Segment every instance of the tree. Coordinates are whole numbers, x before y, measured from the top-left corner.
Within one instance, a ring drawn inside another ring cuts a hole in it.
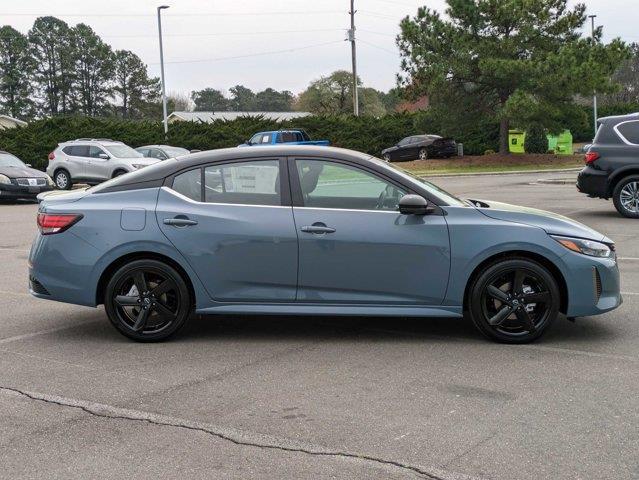
[[[292,111],[292,104],[293,96],[292,92],[285,90],[280,92],[270,88],[266,88],[265,90],[258,92],[255,96],[254,105],[255,111]]]
[[[358,89],[359,97],[358,95],[360,114],[365,115],[379,117],[387,113],[387,111],[380,97],[380,92],[373,88],[369,87],[366,87]]]
[[[255,100],[255,96],[254,92],[250,89],[241,85],[236,85],[230,89],[231,95],[231,100],[230,105],[233,111],[251,111],[255,110],[254,105]]]
[[[39,94],[41,111],[51,115],[73,113],[76,104],[73,89],[76,75],[71,40],[71,30],[65,22],[54,17],[38,17],[28,35],[32,59],[37,67],[34,76],[35,85]]]
[[[548,152],[548,142],[545,130],[542,125],[533,122],[526,131],[524,147],[526,153],[541,154]]]
[[[112,94],[112,81],[114,74],[114,64],[113,53],[109,45],[103,42],[88,25],[82,23],[72,28],[71,32],[73,52],[72,56],[74,61],[76,74],[76,88],[80,111],[86,115],[95,116],[104,113],[109,105],[108,99]]]
[[[124,118],[141,118],[149,116],[149,104],[157,102],[159,94],[160,86],[158,78],[149,78],[146,66],[137,55],[132,52],[125,50],[117,50],[114,54],[114,67],[113,90],[121,104],[117,109]]]
[[[191,98],[186,94],[178,92],[172,92],[167,95],[167,109],[169,113],[173,111],[192,111]]]
[[[22,119],[30,119],[34,114],[34,103],[32,97],[33,90],[31,82],[35,66],[29,53],[27,37],[10,26],[2,26],[0,30],[0,106],[3,111],[14,117]]]
[[[617,92],[602,96],[602,104],[613,105],[633,103],[635,104],[639,103],[639,44],[634,43],[630,46],[631,52],[631,57],[621,65],[612,78],[618,83],[620,88]]]
[[[403,100],[403,93],[402,89],[395,87],[397,88],[392,88],[387,92],[378,92],[380,99],[386,110],[389,113],[395,112],[397,107]]]
[[[326,114],[324,115],[350,113],[353,111],[352,90],[352,74],[344,70],[338,70],[327,76],[323,76],[312,82],[306,90],[300,94],[297,103],[297,109],[307,111],[317,114]],[[361,86],[361,81],[358,77],[357,82]]]
[[[497,117],[500,121],[499,146],[501,153],[508,153],[508,132],[511,122],[518,123],[537,121],[549,128],[546,122],[558,123],[565,112],[563,107],[571,104],[574,95],[610,91],[615,88],[610,77],[629,53],[625,44],[617,39],[606,45],[600,44],[601,28],[595,32],[595,42],[581,37],[580,30],[586,21],[585,6],[579,3],[570,10],[566,0],[516,0],[505,2],[494,0],[447,0],[446,17],[426,7],[419,8],[416,17],[402,19],[398,44],[402,61],[399,82],[415,95],[427,93],[432,97],[451,97],[468,104],[467,113],[477,109],[484,114]]]
[[[229,108],[229,101],[220,90],[218,90],[211,88],[207,88],[199,91],[193,91],[191,94],[191,98],[195,104],[194,111],[227,111]]]

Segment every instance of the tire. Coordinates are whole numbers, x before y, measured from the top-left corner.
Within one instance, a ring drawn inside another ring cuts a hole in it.
[[[486,266],[474,278],[470,287],[467,302],[470,317],[480,332],[490,339],[501,343],[520,344],[532,342],[542,336],[557,318],[559,312],[560,294],[557,282],[550,272],[541,264],[525,258],[513,257],[500,260]]]
[[[613,203],[618,212],[623,216],[629,218],[639,218],[639,175],[631,175],[620,180],[615,187],[613,191]]]
[[[420,148],[418,152],[418,158],[421,160],[427,160],[428,158],[428,152],[426,148]]]
[[[104,303],[107,316],[116,329],[127,338],[142,342],[153,342],[162,341],[174,335],[186,322],[191,312],[191,301],[188,288],[182,276],[172,267],[160,261],[147,259],[133,261],[119,268],[112,276],[105,288]]]
[[[55,172],[54,177],[54,182],[58,189],[65,190],[69,190],[72,188],[73,184],[71,177],[68,171],[64,170],[65,169],[60,169]]]
[[[384,154],[382,157],[383,160],[387,162],[391,162],[391,158],[389,154]]]

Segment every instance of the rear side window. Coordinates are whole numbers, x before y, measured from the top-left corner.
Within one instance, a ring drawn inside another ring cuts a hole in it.
[[[627,122],[624,122],[616,126],[616,129],[626,142],[634,144],[639,145],[639,121],[631,121]]]
[[[260,161],[242,162],[211,166],[204,168],[205,202],[217,203],[255,205],[277,206],[281,205],[279,160],[262,160]]]
[[[63,152],[68,155],[73,156],[85,157],[89,157],[89,145],[73,145],[71,146],[67,146],[63,148]]]
[[[281,132],[281,138],[283,143],[296,142],[303,141],[302,136],[299,132],[287,131],[283,132]]]
[[[195,201],[201,201],[201,169],[197,168],[178,175],[174,178],[172,188],[175,191]]]

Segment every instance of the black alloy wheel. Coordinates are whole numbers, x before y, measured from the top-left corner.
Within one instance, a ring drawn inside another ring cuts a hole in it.
[[[136,260],[122,267],[113,275],[106,288],[105,301],[105,309],[110,320],[121,333],[130,338],[139,341],[161,341],[171,336],[183,326],[191,312],[191,303],[188,289],[180,274],[171,267],[157,260]]]
[[[540,337],[558,316],[560,296],[556,280],[545,267],[533,261],[523,258],[514,258],[499,261],[488,266],[479,274],[470,290],[470,297],[468,303],[472,320],[479,330],[485,335],[494,340],[505,343],[528,343]]]

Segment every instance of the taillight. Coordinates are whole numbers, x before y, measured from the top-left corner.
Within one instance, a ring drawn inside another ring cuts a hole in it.
[[[584,160],[586,164],[591,164],[601,157],[600,156],[598,152],[590,151],[585,154],[585,156]]]
[[[55,159],[55,154],[53,150],[52,152],[50,152],[48,156],[48,160],[51,161]]]
[[[45,235],[60,233],[66,230],[79,221],[84,216],[80,214],[56,214],[38,213],[37,218],[37,223],[41,233]]]

